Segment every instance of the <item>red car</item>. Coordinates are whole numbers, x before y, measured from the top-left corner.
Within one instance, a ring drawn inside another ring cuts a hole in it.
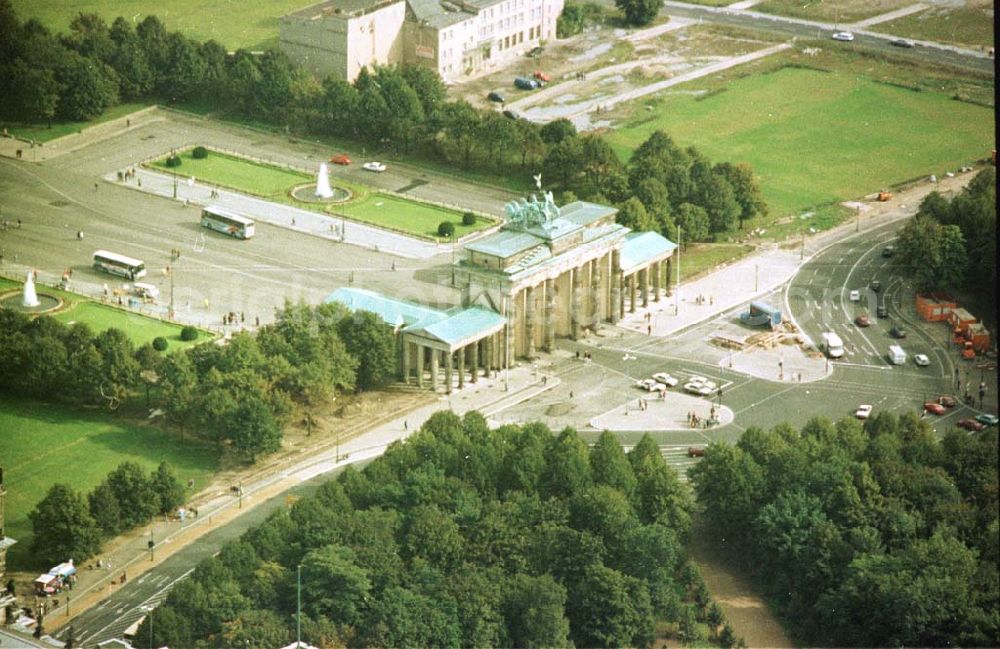
[[[547,83],[550,81],[550,76],[543,72],[539,70],[534,72],[534,78],[539,81]]]
[[[860,327],[870,327],[871,323],[869,316],[866,314],[862,314],[857,316],[855,320],[855,324]]]
[[[986,427],[984,425],[974,419],[965,418],[958,421],[956,425],[961,428],[965,429],[971,432],[977,432],[982,430]]]
[[[953,396],[944,395],[937,397],[937,403],[938,403],[947,408],[954,408],[957,404],[957,400]]]
[[[924,404],[924,410],[932,413],[936,415],[944,415],[946,411],[945,407],[939,403],[935,402],[928,402]]]
[[[352,161],[347,154],[341,154],[332,156],[329,161],[334,164],[341,165],[351,165]]]

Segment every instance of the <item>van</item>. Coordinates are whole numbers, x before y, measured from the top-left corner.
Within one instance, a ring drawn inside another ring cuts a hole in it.
[[[905,364],[907,356],[905,351],[899,345],[893,345],[889,347],[888,360],[895,365],[901,365]]]
[[[822,348],[829,358],[839,358],[843,356],[844,352],[843,343],[839,336],[833,332],[824,332],[822,335]]]
[[[525,90],[533,90],[538,88],[538,81],[532,78],[526,77],[518,77],[514,79],[514,84],[517,88]]]

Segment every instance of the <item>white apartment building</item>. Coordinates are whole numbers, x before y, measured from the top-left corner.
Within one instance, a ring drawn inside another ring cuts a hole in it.
[[[456,80],[501,67],[545,41],[556,38],[556,22],[563,9],[564,0],[328,0],[281,17],[279,25],[280,47],[295,61],[322,76],[332,74],[352,82],[363,67],[379,64],[409,63],[427,66],[437,71],[445,79]]]

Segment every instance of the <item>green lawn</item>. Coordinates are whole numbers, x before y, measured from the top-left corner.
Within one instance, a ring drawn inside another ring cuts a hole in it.
[[[145,108],[150,104],[141,103],[124,103],[113,107],[97,118],[89,121],[55,122],[50,127],[45,124],[27,124],[8,122],[0,122],[0,127],[7,128],[12,135],[34,140],[38,142],[47,142],[63,136],[75,133],[94,125],[120,118]]]
[[[13,0],[13,5],[20,19],[35,18],[54,31],[67,32],[72,19],[80,13],[97,13],[110,25],[116,17],[123,16],[136,24],[149,15],[155,15],[164,23],[169,31],[180,31],[199,41],[216,39],[230,50],[242,48],[257,50],[277,41],[279,16],[312,4],[306,0],[256,0],[249,2],[242,0],[173,0],[165,4],[152,0],[74,0],[70,2],[63,0]]]
[[[122,461],[134,461],[150,472],[163,460],[169,461],[182,483],[194,478],[196,490],[202,488],[218,468],[218,452],[212,447],[187,440],[182,443],[158,429],[113,421],[98,411],[87,412],[0,395],[0,456],[3,460],[5,484],[7,488],[6,509],[6,534],[19,541],[8,554],[8,562],[14,570],[30,568],[29,546],[31,541],[31,526],[27,515],[52,484],[63,482],[82,492],[88,492]]]
[[[375,191],[368,187],[345,181],[337,175],[335,165],[331,170],[331,184],[351,191],[352,197],[348,202],[328,205],[304,203],[294,200],[288,193],[294,186],[315,181],[315,176],[212,151],[204,159],[194,159],[189,150],[181,153],[182,165],[174,168],[166,167],[165,158],[153,162],[152,166],[168,172],[175,172],[184,177],[194,176],[200,181],[221,186],[301,208],[338,215],[362,222],[426,238],[437,239],[437,227],[443,221],[451,221],[455,225],[457,237],[492,226],[495,222],[479,216],[474,225],[465,226],[461,224],[462,213],[434,205]]]
[[[131,339],[136,346],[141,346],[159,336],[166,338],[169,344],[168,352],[189,347],[212,338],[212,334],[199,330],[199,337],[193,341],[180,341],[181,326],[145,316],[112,306],[101,304],[75,294],[45,287],[38,290],[62,298],[64,306],[50,316],[66,324],[77,322],[86,323],[96,333],[113,327],[121,330]],[[0,293],[21,289],[22,283],[0,277]]]
[[[993,4],[981,6],[969,6],[932,8],[892,21],[881,24],[874,28],[879,31],[911,38],[949,43],[970,47],[994,48],[995,39],[993,17],[986,12]]]
[[[725,84],[725,90],[700,99],[689,95],[672,95],[657,101],[655,114],[634,112],[635,117],[606,136],[623,160],[657,128],[666,131],[682,146],[695,145],[711,159],[750,163],[759,174],[762,190],[774,218],[798,213],[808,208],[857,197],[906,180],[933,173],[940,174],[986,156],[993,145],[994,114],[990,108],[952,100],[947,95],[926,91],[920,92],[872,81],[867,77],[844,71],[825,72],[789,66],[774,72],[738,78]]]
[[[796,17],[810,20],[825,21],[842,25],[893,11],[913,4],[912,0],[766,0],[752,7],[752,10],[786,16]]]
[[[685,247],[681,252],[680,258],[681,274],[681,280],[684,281],[703,272],[707,271],[722,263],[738,260],[754,250],[754,246],[743,244],[696,244]],[[671,282],[675,281],[675,277],[671,276]]]

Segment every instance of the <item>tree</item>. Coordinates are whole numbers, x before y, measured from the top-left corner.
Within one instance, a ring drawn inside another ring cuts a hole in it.
[[[557,38],[568,38],[581,32],[584,25],[584,12],[582,6],[569,2],[564,7],[562,12],[557,20]]]
[[[444,102],[447,94],[445,86],[439,74],[431,68],[419,65],[405,64],[399,69],[406,83],[416,94],[422,106],[424,116],[429,116],[438,110]]]
[[[237,403],[231,419],[227,418],[225,428],[228,437],[232,439],[236,450],[248,457],[251,463],[255,462],[258,455],[273,452],[281,447],[282,433],[271,411],[260,396],[248,396]]]
[[[50,487],[46,495],[28,515],[33,527],[33,538],[31,544],[32,557],[41,564],[52,565],[72,559],[80,564],[100,550],[100,533],[94,520],[90,514],[82,496],[64,484],[58,483]]]
[[[438,137],[438,146],[443,150],[446,157],[452,159],[449,148],[456,148],[463,165],[468,168],[471,163],[471,155],[476,143],[476,136],[479,119],[479,113],[467,101],[447,102],[433,115],[433,121],[440,129]]]
[[[705,509],[706,518],[717,532],[740,539],[746,538],[751,532],[752,522],[756,515],[766,484],[764,471],[742,449],[723,444],[710,444],[701,461],[690,470],[688,475],[693,484],[698,501]]]
[[[165,42],[166,58],[164,66],[160,70],[158,93],[172,101],[184,100],[196,96],[204,86],[204,80],[207,70],[206,64],[196,43],[177,32],[173,32],[167,36]]]
[[[118,84],[110,67],[102,63],[80,57],[75,55],[57,70],[57,80],[63,89],[58,104],[58,113],[63,117],[70,120],[88,120],[99,116],[109,107],[118,101]]]
[[[352,626],[358,623],[371,587],[366,571],[356,565],[354,552],[349,548],[337,545],[328,545],[307,553],[302,561],[301,573],[304,608],[311,616],[325,616],[339,624]]]
[[[98,485],[88,496],[89,512],[100,530],[107,536],[114,536],[124,529],[122,522],[121,508],[113,491],[106,481]]]
[[[564,139],[550,147],[543,163],[543,175],[556,180],[562,188],[568,188],[579,172],[582,162],[582,143],[579,137],[573,137]]]
[[[152,490],[157,496],[159,501],[158,512],[164,514],[171,512],[184,503],[185,499],[184,492],[184,487],[177,478],[169,464],[164,460],[157,467],[150,480]]]
[[[651,22],[654,17],[658,14],[662,4],[659,0],[615,0],[615,6],[624,13],[626,21],[635,26],[643,26]]]
[[[509,582],[505,590],[504,613],[509,633],[509,639],[512,646],[528,648],[559,647],[571,647],[569,636],[570,626],[565,614],[567,595],[566,589],[548,575],[530,576],[518,573]]]
[[[287,120],[287,109],[292,97],[291,89],[293,78],[293,72],[291,63],[284,54],[277,50],[268,50],[259,60],[260,76],[254,88],[255,113],[273,120],[282,121]]]
[[[453,602],[442,602],[403,587],[390,587],[372,604],[365,623],[359,626],[359,645],[381,647],[430,647],[459,646],[461,637],[461,627],[456,614]]]
[[[566,498],[580,491],[592,482],[589,464],[587,447],[573,428],[566,428],[554,439],[549,444],[545,452],[545,470],[542,476],[541,491],[550,496]]]
[[[736,199],[732,186],[726,178],[714,173],[710,173],[704,183],[702,204],[709,217],[710,232],[715,233],[725,232],[732,229],[736,224],[742,209]],[[699,181],[694,181],[694,166],[692,172],[692,181],[698,187]]]
[[[235,619],[226,621],[222,625],[221,638],[226,647],[243,647],[247,649],[269,649],[283,646],[293,640],[293,634],[283,618],[278,613],[268,610],[252,610],[240,611]]]
[[[587,571],[582,582],[574,587],[575,596],[567,602],[573,642],[580,647],[649,647],[654,639],[654,618],[647,586],[641,581],[604,566],[592,566]]]
[[[337,330],[347,350],[357,361],[357,372],[356,385],[358,390],[368,390],[384,386],[396,377],[397,369],[396,342],[392,330],[374,313],[366,311],[357,311],[338,323]]]
[[[549,145],[559,144],[560,142],[577,137],[577,130],[574,124],[569,120],[565,118],[559,118],[543,125],[540,130],[539,134],[543,142]],[[567,4],[562,15],[566,16],[566,12],[570,10],[571,4]]]
[[[766,216],[768,210],[752,168],[746,163],[735,164],[727,162],[723,162],[715,165],[712,172],[728,180],[733,190],[735,200],[742,207],[738,218],[739,222],[739,227],[742,231],[744,221],[759,216]]]
[[[11,116],[28,121],[44,121],[50,124],[56,112],[60,99],[60,85],[53,70],[33,67],[20,58],[13,61],[8,70],[10,91],[8,95],[12,100],[5,112]]]
[[[899,234],[897,263],[907,270],[914,279],[920,290],[928,291],[954,288],[963,286],[967,261],[964,238],[958,225],[941,225],[930,218],[919,215],[906,224]]]
[[[668,237],[674,235],[674,222],[672,216],[672,208],[668,191],[662,182],[654,178],[648,178],[639,182],[635,190],[635,197],[641,201],[656,224],[656,228],[650,228]]]
[[[64,39],[67,45],[84,57],[110,64],[116,45],[112,39],[107,25],[101,17],[94,13],[81,13],[74,17],[69,26],[70,32]]]
[[[620,206],[616,218],[616,222],[637,232],[652,230],[656,230],[656,224],[653,218],[647,211],[645,207],[639,199],[635,197],[631,197]]]
[[[608,431],[604,431],[590,451],[589,460],[592,474],[595,483],[609,486],[619,490],[630,498],[635,490],[637,483],[635,475],[618,439]]]
[[[682,203],[678,209],[675,218],[676,226],[681,228],[680,238],[682,239],[681,243],[688,244],[694,241],[703,241],[709,239],[710,229],[710,224],[707,212],[702,208],[691,203]]]
[[[120,506],[123,528],[128,529],[147,522],[160,508],[160,499],[149,479],[138,464],[131,462],[124,462],[108,475],[106,481]]]

